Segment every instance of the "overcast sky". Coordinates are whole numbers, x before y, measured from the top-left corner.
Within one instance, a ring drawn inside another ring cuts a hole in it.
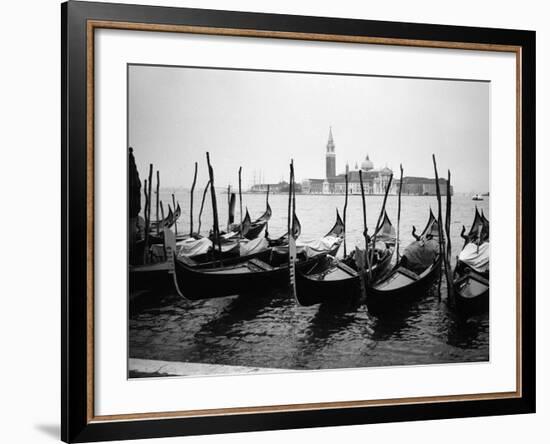
[[[134,148],[138,169],[143,180],[150,162],[161,171],[161,187],[190,187],[194,162],[199,161],[199,185],[207,181],[205,152],[210,151],[217,186],[237,185],[239,165],[243,167],[243,185],[250,186],[261,170],[266,182],[277,182],[283,177],[288,180],[288,162],[294,157],[297,180],[325,177],[325,149],[330,125],[334,134],[337,173],[343,172],[347,161],[352,169],[368,155],[377,167],[389,166],[397,174],[401,162],[406,176],[434,177],[430,154],[436,154],[441,176],[450,168],[456,192],[483,192],[489,190],[489,105],[490,83],[484,82],[389,78],[335,75],[245,71],[132,65],[129,70],[129,145]]]

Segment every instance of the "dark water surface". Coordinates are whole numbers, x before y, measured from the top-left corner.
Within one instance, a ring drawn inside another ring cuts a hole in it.
[[[443,279],[441,300],[439,300],[436,285],[415,303],[398,309],[393,315],[379,319],[369,314],[365,306],[323,306],[299,307],[286,292],[266,289],[265,293],[193,302],[185,301],[171,291],[158,292],[139,299],[130,308],[129,337],[129,356],[133,358],[288,369],[317,369],[482,361],[489,360],[489,314],[465,318],[455,314],[446,302],[446,285]],[[297,195],[297,213],[302,225],[302,239],[310,239],[324,235],[334,223],[336,205],[341,211],[344,200],[344,196],[329,196]],[[420,231],[426,223],[430,205],[437,217],[437,202],[435,197],[404,196],[402,201],[401,236],[403,247],[412,241],[411,228],[414,223]],[[476,203],[489,218],[489,201],[473,202],[469,196],[454,196],[453,201],[452,234],[453,258],[457,255],[462,246],[460,231],[463,224],[470,228]],[[351,196],[348,206],[347,227],[348,251],[356,244],[362,245],[362,210],[359,196]],[[286,196],[274,195],[269,198],[274,215],[268,229],[274,238],[286,230]],[[243,204],[247,205],[253,219],[261,214],[265,205],[265,195],[243,195]],[[369,228],[374,226],[383,198],[370,195],[367,199]],[[178,230],[188,230],[188,193],[177,193],[184,212]],[[395,226],[397,217],[397,198],[390,195],[387,206],[388,213]],[[202,229],[204,233],[210,227],[211,213],[206,209]],[[220,214],[226,215],[226,197],[220,194]],[[201,201],[195,194],[196,213]],[[169,194],[162,197],[165,202],[169,201]]]

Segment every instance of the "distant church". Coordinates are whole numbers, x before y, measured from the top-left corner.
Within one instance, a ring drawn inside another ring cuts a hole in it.
[[[333,139],[332,128],[330,128],[326,150],[326,177],[323,179],[307,179],[302,182],[302,192],[313,194],[336,194],[345,193],[345,175],[348,174],[348,189],[350,194],[357,194],[361,193],[361,189],[359,175],[359,171],[362,171],[364,189],[366,194],[384,194],[392,172],[390,168],[386,167],[379,169],[374,168],[374,164],[369,158],[368,154],[361,164],[360,169],[356,161],[355,170],[350,170],[349,164],[346,164],[345,173],[336,174],[336,158],[334,138]],[[391,183],[390,194],[396,194],[395,182]]]
[[[346,162],[345,172],[337,175],[336,170],[336,158],[334,138],[330,127],[326,149],[326,177],[322,179],[305,179],[297,188],[297,192],[309,194],[345,194],[345,175],[348,174],[348,193],[353,194],[361,194],[361,188],[359,174],[361,170],[365,194],[373,195],[383,195],[393,171],[387,167],[375,168],[367,153],[359,168],[357,161],[354,169],[350,170],[349,166]],[[403,177],[402,195],[436,195],[436,187],[434,178],[414,177]],[[271,192],[276,193],[288,193],[288,182],[281,181],[277,184],[254,183],[249,192],[266,192],[269,185]],[[397,194],[399,189],[399,178],[394,176],[389,192],[391,194]],[[448,183],[446,179],[440,178],[439,182],[442,195],[446,195]],[[453,195],[452,185],[450,191]],[[430,163],[430,158],[425,161]]]

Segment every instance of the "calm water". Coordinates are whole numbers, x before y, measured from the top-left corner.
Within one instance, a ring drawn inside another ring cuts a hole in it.
[[[249,296],[240,296],[196,302],[186,302],[174,294],[158,293],[142,299],[130,309],[130,357],[162,360],[293,369],[314,369],[482,361],[489,360],[489,318],[487,314],[466,318],[458,316],[447,306],[445,280],[440,301],[435,287],[416,303],[403,309],[390,318],[379,319],[369,314],[364,306],[330,307],[326,306],[300,307],[283,291]],[[297,213],[302,225],[302,239],[310,239],[324,235],[334,223],[336,208],[343,209],[344,196],[296,195]],[[431,206],[437,217],[437,202],[436,197],[402,196],[401,237],[403,248],[412,241],[411,228],[416,225],[418,232],[425,226]],[[453,258],[459,253],[462,243],[460,233],[463,223],[468,228],[472,221],[476,203],[489,218],[489,201],[473,202],[468,196],[454,196],[452,212],[452,236]],[[347,218],[347,235],[348,251],[356,244],[363,245],[361,198],[356,195],[349,198]],[[269,225],[270,236],[275,237],[286,232],[287,196],[273,194],[269,200],[274,213]],[[243,205],[248,207],[252,218],[259,217],[265,208],[265,195],[243,195]],[[370,234],[376,221],[384,197],[370,195],[367,199],[367,216]],[[183,214],[178,227],[181,232],[189,229],[189,193],[178,193],[177,198],[182,206]],[[397,197],[389,196],[387,206],[389,216],[395,226],[397,218]],[[211,214],[208,196],[201,229],[203,234],[211,227]],[[218,194],[220,220],[225,221],[227,212],[226,195]],[[195,195],[195,230],[197,220],[202,190]],[[169,193],[160,193],[164,203],[171,200]]]

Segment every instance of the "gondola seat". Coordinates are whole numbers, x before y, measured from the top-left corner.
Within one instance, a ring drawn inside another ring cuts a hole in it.
[[[466,298],[474,298],[484,293],[488,289],[489,285],[489,281],[485,278],[476,272],[467,273],[459,279],[455,283],[457,289],[459,289],[461,297]]]
[[[254,271],[269,271],[275,269],[271,265],[257,258],[252,258],[248,263],[249,266],[255,267],[258,269]]]
[[[406,268],[402,267],[400,267],[398,271],[402,274],[413,280],[418,280],[420,276],[416,273]]]
[[[344,271],[350,275],[353,276],[357,274],[357,271],[352,268],[343,262],[339,261],[337,263],[337,267]]]
[[[401,267],[394,272],[393,275],[388,278],[377,286],[378,290],[386,291],[390,291],[402,288],[407,286],[419,279],[418,275],[406,269]]]

